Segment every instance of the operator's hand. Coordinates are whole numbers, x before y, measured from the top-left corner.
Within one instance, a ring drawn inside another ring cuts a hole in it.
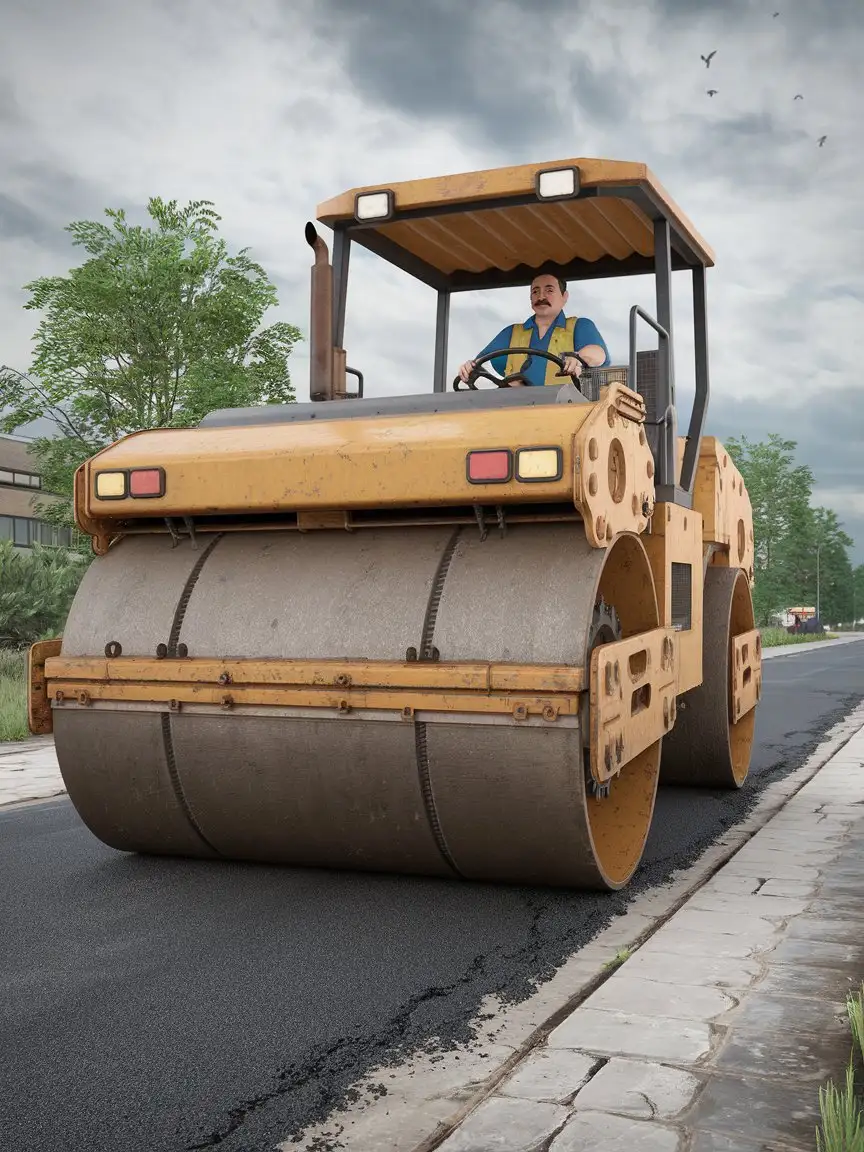
[[[459,367],[458,374],[463,383],[467,383],[470,374],[474,367],[474,360],[469,360]]]
[[[574,376],[578,378],[581,374],[583,366],[575,355],[563,357],[564,367],[564,372],[569,375]]]

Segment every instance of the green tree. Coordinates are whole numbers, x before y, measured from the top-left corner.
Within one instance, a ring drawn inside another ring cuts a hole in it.
[[[767,442],[751,442],[745,437],[729,439],[725,446],[741,472],[750,497],[753,513],[755,556],[754,606],[758,624],[767,624],[773,614],[799,602],[798,596],[807,589],[803,574],[807,569],[813,513],[810,504],[814,476],[808,466],[794,465],[795,442],[770,433]]]
[[[795,605],[818,605],[823,620],[834,624],[851,620],[853,613],[853,573],[848,551],[853,544],[833,510],[810,505],[814,477],[807,466],[794,464],[795,443],[772,433],[766,442],[751,443],[746,437],[728,440],[726,447],[743,475],[753,509],[755,553],[754,605],[758,624],[767,624],[774,613]]]
[[[864,619],[864,564],[860,564],[854,569],[852,581],[853,587],[853,622]]]
[[[817,506],[813,510],[807,538],[807,565],[801,576],[810,593],[810,602],[818,606],[821,619],[828,624],[849,622],[853,615],[853,571],[848,552],[854,542],[843,529],[835,511]]]
[[[261,329],[264,312],[278,304],[276,289],[245,248],[232,256],[218,233],[219,218],[209,201],[194,201],[179,209],[177,202],[151,198],[147,208],[154,227],[130,225],[123,210],[106,209],[110,224],[78,220],[67,227],[75,245],[83,248],[89,257],[65,277],[43,277],[24,286],[31,295],[24,308],[42,313],[29,377],[11,369],[0,369],[0,410],[9,409],[0,424],[6,432],[44,416],[55,422],[62,435],[36,439],[33,446],[46,490],[68,498],[37,510],[44,518],[69,526],[72,522],[71,499],[74,470],[95,452],[129,433],[150,428],[192,426],[214,408],[294,401],[287,359],[301,335],[298,329],[282,321]]]

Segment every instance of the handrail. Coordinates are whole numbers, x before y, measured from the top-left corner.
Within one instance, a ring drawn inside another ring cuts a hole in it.
[[[668,343],[670,338],[668,332],[657,321],[638,305],[633,305],[630,310],[629,319],[629,386],[633,391],[637,391],[636,329],[637,316],[641,318],[646,322]]]
[[[674,403],[668,402],[661,419],[656,411],[648,414],[652,418],[647,422],[663,428],[662,439],[662,450],[658,447],[658,457],[655,461],[657,472],[657,484],[662,485],[675,485],[677,456],[676,439],[676,416]],[[628,387],[638,392],[636,336],[637,319],[641,318],[658,333],[660,339],[666,341],[666,352],[665,361],[668,367],[670,338],[669,333],[659,322],[638,305],[633,305],[630,310],[629,319],[629,372]],[[669,395],[669,388],[664,388],[659,399]]]

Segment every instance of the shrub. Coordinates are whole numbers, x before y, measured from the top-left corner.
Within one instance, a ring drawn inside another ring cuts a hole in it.
[[[62,632],[71,603],[88,564],[87,560],[76,554],[35,544],[28,550],[17,550],[10,541],[0,541],[0,643],[8,645],[27,645],[48,634],[56,636]]]

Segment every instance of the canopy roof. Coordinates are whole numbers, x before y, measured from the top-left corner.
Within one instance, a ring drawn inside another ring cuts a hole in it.
[[[596,159],[576,158],[352,189],[318,206],[316,218],[433,287],[453,291],[527,284],[538,267],[550,267],[570,281],[654,272],[654,222],[669,221],[672,269],[714,265],[714,253],[644,164]],[[537,174],[560,168],[578,168],[580,190],[570,198],[544,201],[537,193]],[[394,208],[389,219],[358,220],[355,214],[358,196],[390,191]]]

